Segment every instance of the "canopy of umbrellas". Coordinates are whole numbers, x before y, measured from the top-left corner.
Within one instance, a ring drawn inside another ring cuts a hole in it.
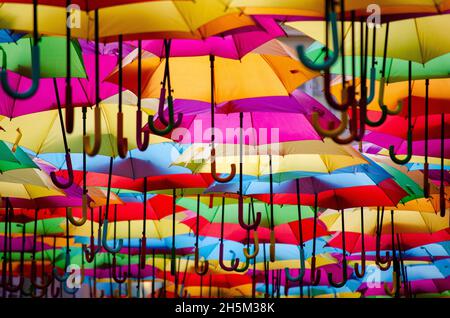
[[[367,7],[373,1],[227,0],[107,0],[17,0],[3,1],[0,10],[0,197],[1,297],[127,297],[131,298],[188,297],[448,297],[450,293],[450,173],[450,14],[450,1],[378,1],[382,14],[376,26]]]

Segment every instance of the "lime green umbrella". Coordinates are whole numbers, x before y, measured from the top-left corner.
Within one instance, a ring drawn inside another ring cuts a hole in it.
[[[424,64],[416,62],[412,62],[412,79],[414,80],[438,78],[446,78],[450,76],[450,53],[446,53],[431,60]],[[387,83],[399,82],[408,80],[408,61],[394,58],[386,58],[386,64],[385,77]],[[308,58],[314,61],[317,60],[323,60],[325,53],[323,49],[323,45],[316,41],[310,48],[307,53]],[[381,80],[381,72],[383,65],[383,57],[375,57],[375,80]],[[342,74],[342,56],[340,56],[336,62],[331,68],[331,74]],[[345,56],[345,74],[351,74],[352,68],[352,56]],[[355,76],[360,77],[361,73],[360,64],[360,57],[355,57]],[[368,65],[367,69],[370,70],[372,67],[372,59],[371,57],[367,59]]]
[[[274,205],[274,221],[275,225],[285,224],[291,222],[298,221],[298,210],[296,205]],[[221,206],[213,203],[212,207],[209,206],[209,197],[204,198],[208,201],[203,201],[200,205],[200,215],[212,223],[216,223],[221,222],[222,210]],[[238,215],[238,200],[228,199],[226,201],[226,211],[224,219],[225,223],[239,224]],[[265,227],[270,227],[270,205],[259,201],[255,200],[253,205],[255,212],[262,212],[262,217],[260,226]],[[191,211],[196,211],[197,207],[197,202],[195,198],[185,198],[177,199],[177,204]],[[314,217],[314,212],[312,207],[306,206],[301,206],[303,218],[310,218]],[[249,204],[244,204],[244,215],[249,215]],[[222,198],[215,199],[217,204]]]
[[[27,168],[39,168],[24,151],[19,147],[13,151],[14,146],[12,146],[0,140],[0,173],[11,170]],[[1,137],[1,130],[0,135]]]
[[[66,39],[63,37],[42,37],[39,42],[40,54],[40,78],[61,78],[66,76]],[[19,40],[15,43],[2,43],[0,46],[0,51],[3,55],[0,59],[0,67],[1,67],[28,77],[32,76],[32,52],[33,43],[32,38],[25,37]],[[77,41],[72,41],[71,48],[71,77],[78,78],[86,78],[86,72],[83,61],[81,47]]]

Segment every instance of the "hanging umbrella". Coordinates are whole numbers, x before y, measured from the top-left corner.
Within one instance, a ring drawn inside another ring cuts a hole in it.
[[[61,129],[58,124],[53,124],[59,120],[58,111],[54,110],[50,110],[36,114],[25,115],[11,120],[7,119],[0,120],[0,125],[6,130],[1,135],[2,140],[14,142],[16,129],[20,128],[22,135],[20,145],[27,148],[36,153],[57,152],[65,152],[64,145],[60,142],[61,134]],[[101,154],[114,157],[118,155],[117,149],[116,111],[112,109],[111,105],[101,105],[102,135],[105,136],[103,146],[100,150]],[[83,122],[77,121],[75,124],[74,133],[67,135],[68,144],[72,153],[81,153],[83,144],[82,140],[83,136],[81,127]],[[134,120],[135,107],[123,105],[123,109],[124,117],[128,120]],[[124,136],[133,136],[134,132],[133,125],[125,125]],[[160,143],[166,139],[156,136],[150,140],[153,143]],[[91,116],[93,116],[93,111],[89,109],[87,112],[88,123],[92,123]],[[134,138],[130,138],[129,149],[136,148]],[[75,108],[75,117],[81,117],[81,108]],[[87,125],[87,132],[93,132],[95,125]],[[48,127],[51,127],[49,131]]]
[[[90,18],[94,12],[98,12],[101,22],[100,35],[102,39],[115,40],[118,34],[122,34],[132,38],[138,35],[162,38],[170,34],[180,37],[206,37],[241,26],[255,26],[254,22],[246,16],[239,17],[240,10],[230,7],[220,1],[207,1],[201,0],[194,3],[187,1],[148,1],[118,5],[108,4],[103,7],[95,6],[87,8],[91,11],[80,11],[79,22],[80,27],[72,30],[72,36],[79,38],[92,38],[93,27]],[[3,9],[4,14],[2,27],[30,32],[34,30],[33,21],[33,11],[36,10],[41,15],[48,19],[37,19],[36,24],[41,34],[66,35],[66,6],[40,6],[36,2],[26,1],[29,3],[6,3]],[[122,25],[129,25],[128,21],[135,21],[133,26],[124,31]],[[168,16],[173,19],[163,19]],[[199,15],[198,11],[204,13]]]
[[[29,156],[25,153],[21,147],[17,147],[17,144],[12,146],[0,140],[0,170],[3,174],[8,171],[27,168],[38,168],[38,167]],[[5,130],[0,130],[0,137]]]

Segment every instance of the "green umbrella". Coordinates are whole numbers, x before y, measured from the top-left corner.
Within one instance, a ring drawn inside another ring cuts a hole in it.
[[[35,168],[40,169],[23,150],[19,146],[13,151],[14,146],[10,146],[10,145],[0,140],[0,173],[11,170],[27,168]],[[0,134],[1,137],[1,131]]]
[[[39,42],[40,54],[40,78],[62,78],[66,76],[66,39],[63,37],[42,37]],[[0,60],[0,67],[20,74],[24,76],[31,77],[32,69],[32,55],[31,53],[33,45],[31,38],[23,38],[14,43],[1,43],[0,50],[4,54]],[[71,77],[78,78],[86,78],[86,72],[83,61],[81,47],[77,41],[72,41],[71,46]]]
[[[274,205],[274,224],[277,225],[285,224],[291,222],[298,221],[298,210],[296,205]],[[216,223],[221,222],[222,210],[220,205],[213,204],[211,209],[208,204],[203,201],[200,208],[200,215],[212,223]],[[225,223],[239,224],[238,215],[238,207],[237,200],[227,199],[225,218],[224,219]],[[263,213],[260,225],[263,227],[270,228],[270,205],[265,203],[254,200],[254,211]],[[195,198],[182,198],[177,200],[177,204],[191,211],[196,211],[197,207],[197,202]],[[311,206],[302,206],[302,212],[303,218],[310,218],[314,217],[314,212]],[[244,203],[244,216],[247,216],[249,212],[249,204]],[[209,201],[208,197],[205,198]]]
[[[424,64],[416,62],[412,62],[412,79],[414,80],[438,78],[447,78],[450,74],[450,53],[447,53],[431,60]],[[391,58],[386,58],[386,68],[385,73],[386,83],[400,82],[408,80],[408,61],[406,60]],[[322,44],[317,42],[310,46],[307,55],[311,60],[323,60],[325,53]],[[375,57],[375,80],[381,80],[381,72],[383,65],[383,57]],[[342,74],[342,56],[339,56],[338,60],[331,68],[331,74]],[[352,68],[352,56],[345,56],[345,74],[351,74]],[[355,58],[355,76],[360,77],[360,58]],[[367,70],[372,69],[372,59],[369,57]]]

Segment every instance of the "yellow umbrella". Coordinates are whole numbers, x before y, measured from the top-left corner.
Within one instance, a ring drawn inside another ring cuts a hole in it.
[[[5,182],[0,182],[0,197],[18,198],[25,199],[35,199],[43,197],[52,196],[65,196],[65,193],[60,190],[54,186],[47,187],[43,187],[29,184],[25,184]]]
[[[324,5],[325,1],[309,0],[298,1],[296,0],[231,0],[231,6],[242,8],[245,14],[254,15],[278,15],[299,16],[324,17]],[[442,1],[414,0],[410,1],[396,0],[380,0],[375,3],[382,9],[382,15],[405,13],[437,13],[444,12],[450,8],[450,1]],[[367,8],[375,2],[371,0],[358,0],[356,1],[346,1],[346,11],[355,10],[358,15],[368,15]],[[339,12],[338,6],[336,11]]]
[[[408,82],[387,83],[384,89],[384,104],[391,110],[397,109],[398,101],[407,97],[408,87]],[[448,91],[450,91],[450,79],[446,78],[444,79],[434,79],[430,81],[428,96],[432,99],[434,98],[438,99],[449,100],[450,98]],[[421,97],[425,97],[425,80],[412,80],[412,96]],[[376,81],[375,84],[375,96],[372,102],[368,106],[368,110],[375,110],[379,111],[380,107],[378,102],[379,94],[379,88],[380,82]],[[331,91],[334,96],[339,100],[341,100],[342,94],[342,86],[340,82],[338,84],[332,86]]]
[[[394,224],[396,233],[433,233],[448,228],[449,220],[449,216],[443,217],[433,213],[424,213],[416,211],[412,211],[394,210]],[[349,209],[344,211],[345,215],[345,230],[348,232],[361,233],[361,224],[360,209]],[[327,210],[319,217],[327,226],[330,231],[341,231],[341,213],[333,210]],[[372,209],[364,209],[364,234],[376,235],[377,215],[376,210]],[[385,217],[382,224],[381,230],[386,234],[391,234],[391,218]]]
[[[447,31],[450,27],[450,20],[449,15],[439,15],[433,16],[389,22],[389,40],[387,50],[387,57],[401,59],[421,63],[425,63],[437,57],[450,52],[450,41],[448,37]],[[304,21],[300,22],[289,22],[287,25],[322,43],[325,43],[325,25],[323,22],[311,21]],[[382,24],[380,28],[377,28],[376,46],[375,55],[383,57],[385,34],[387,29],[386,24]],[[345,51],[348,56],[352,53],[351,22],[344,22],[345,38]],[[360,28],[359,23],[355,23],[355,38],[360,39]],[[359,41],[355,41],[355,52],[360,52],[360,45]],[[368,52],[372,52],[372,43],[368,43]],[[340,29],[340,21],[337,28]]]
[[[258,148],[266,146],[257,146],[250,150],[246,150],[250,146],[244,147],[244,151],[243,162],[245,174],[256,176],[266,175],[270,173],[270,156],[272,160],[272,173],[279,173],[293,171],[298,171],[328,173],[341,168],[368,163],[357,151],[352,148],[347,146],[340,146],[334,143],[329,138],[322,141],[300,141],[293,143],[281,143],[280,146],[281,151],[276,153],[269,150],[259,151]],[[185,166],[196,173],[201,173],[210,172],[210,145],[202,144],[193,144],[176,159],[172,164]],[[230,163],[239,164],[239,152],[234,149],[238,145],[220,145],[216,154],[216,168],[219,173],[228,173]]]
[[[255,22],[247,16],[243,16],[238,8],[228,7],[227,1],[217,0],[198,0],[194,1],[146,1],[106,7],[98,9],[99,27],[99,34],[101,39],[115,39],[120,33],[125,37],[140,34],[150,37],[195,37],[200,38],[227,31],[234,28],[244,26],[255,26]],[[33,4],[3,3],[0,9],[0,28],[29,32],[33,32]],[[51,6],[38,4],[37,9],[37,25],[39,33],[53,35],[66,35],[66,6]],[[94,39],[94,29],[95,11],[81,11],[73,13],[72,17],[75,24],[71,30],[72,37]]]
[[[286,96],[306,81],[318,75],[318,73],[305,68],[301,63],[287,56],[282,56],[255,54],[248,54],[239,61],[217,57],[214,63],[215,94],[214,98],[216,103],[247,98],[270,96]],[[197,57],[170,57],[170,77],[174,98],[181,99],[195,100],[207,102],[211,102],[210,60],[208,56],[201,56]],[[142,60],[142,97],[159,98],[161,90],[161,81],[164,75],[165,59],[156,58],[146,58]],[[138,63],[136,59],[123,67],[123,86],[137,94],[137,77]],[[114,82],[118,80],[117,71],[108,79]]]
[[[36,153],[57,153],[65,152],[64,145],[61,141],[61,130],[57,109],[44,112],[17,117],[11,120],[4,118],[0,119],[0,125],[6,130],[0,134],[0,139],[10,142],[14,142],[17,134],[16,129],[20,128],[22,135],[20,145],[31,150]],[[102,125],[101,128],[102,143],[99,153],[108,156],[116,157],[118,155],[117,148],[117,108],[112,105],[104,104],[100,104]],[[124,125],[124,136],[128,137],[130,150],[137,147],[135,141],[136,107],[128,105],[123,105],[123,114],[127,125]],[[74,130],[72,134],[68,134],[67,138],[70,150],[75,153],[82,153],[83,149],[83,144],[82,121],[75,121]],[[87,134],[93,134],[94,130],[94,109],[87,108]],[[151,135],[150,142],[154,144],[163,142],[168,140],[166,138]],[[75,117],[82,118],[82,108],[74,108]]]
[[[9,183],[16,183],[29,184],[49,188],[53,186],[53,184],[49,176],[43,171],[38,169],[32,168],[26,168],[24,169],[19,169],[6,171],[0,174],[0,182]]]

